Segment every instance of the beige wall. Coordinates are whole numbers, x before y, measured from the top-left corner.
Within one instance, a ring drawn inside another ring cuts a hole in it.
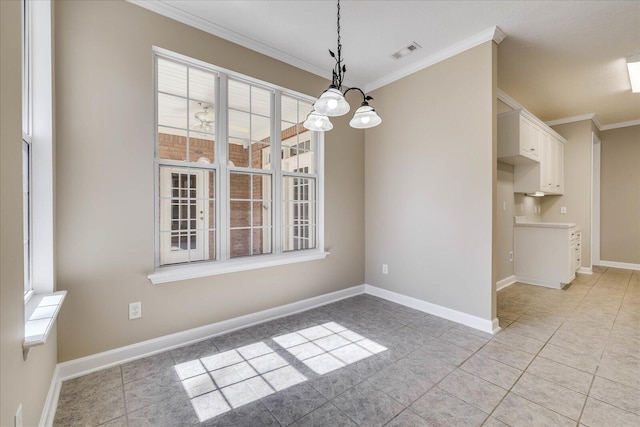
[[[496,280],[499,281],[508,278],[514,274],[514,265],[512,261],[509,261],[509,252],[513,250],[513,231],[514,216],[525,216],[528,221],[538,222],[542,220],[541,208],[542,198],[536,197],[529,197],[519,193],[514,193],[514,166],[501,162],[497,162],[497,202],[496,206],[497,218],[497,240],[494,255],[496,259]]]
[[[22,194],[21,108],[21,9],[19,1],[0,1],[0,102],[0,236],[0,345],[0,426],[13,426],[15,413],[21,403],[23,408],[23,426],[37,426],[56,363],[56,333],[51,334],[46,345],[34,348],[27,362],[23,361],[22,346],[24,335],[23,265],[22,246]]]
[[[591,268],[591,200],[592,136],[592,131],[597,131],[590,119],[582,121],[555,126],[552,128],[567,140],[564,150],[564,196],[544,196],[542,202],[542,219],[546,222],[554,222],[575,223],[582,231],[582,250],[581,255],[582,267]],[[563,206],[567,207],[567,214],[561,214],[559,209]]]
[[[366,221],[366,283],[486,319],[492,319],[492,274],[493,194],[495,183],[495,142],[493,128],[495,117],[495,45],[488,42],[372,92],[376,107],[384,118],[384,125],[366,131]],[[389,267],[389,275],[381,275],[381,266],[385,262]]]
[[[640,264],[640,125],[601,132],[601,210],[601,259],[606,261],[636,264]]]
[[[58,287],[69,292],[59,320],[59,360],[64,361],[277,306],[364,283],[364,133],[347,127],[348,117],[334,120],[335,129],[326,135],[325,246],[332,253],[324,260],[152,286],[146,276],[154,270],[153,181],[154,132],[152,44],[303,93],[319,95],[329,82],[316,76],[125,2],[56,2],[56,51],[57,178]],[[127,305],[134,301],[143,301],[142,320],[127,320]]]

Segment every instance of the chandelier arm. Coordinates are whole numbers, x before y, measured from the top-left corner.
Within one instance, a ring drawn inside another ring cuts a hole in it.
[[[363,105],[366,103],[368,105],[367,101],[369,100],[373,100],[374,98],[365,94],[363,90],[357,87],[352,87],[343,92],[344,97],[350,91],[354,90],[359,91],[363,98]]]

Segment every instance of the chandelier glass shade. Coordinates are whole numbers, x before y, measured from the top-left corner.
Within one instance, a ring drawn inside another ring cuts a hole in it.
[[[314,110],[320,114],[332,117],[342,116],[350,111],[350,105],[346,100],[342,92],[341,92],[336,88],[330,87],[319,98],[314,105]]]
[[[303,122],[303,127],[309,130],[314,131],[320,131],[322,132],[331,130],[333,128],[333,124],[330,121],[326,115],[322,115],[315,111],[312,111],[307,117],[304,123]]]
[[[358,108],[355,113],[354,116],[350,122],[350,126],[354,128],[361,129],[371,128],[376,126],[380,124],[382,120],[377,114],[374,108],[370,106],[367,102],[364,102],[363,105]]]
[[[374,108],[369,105],[368,101],[373,100],[371,96],[366,95],[362,89],[356,87],[352,87],[343,91],[342,86],[347,67],[343,64],[341,39],[340,36],[340,0],[337,0],[337,53],[329,50],[330,56],[335,59],[336,63],[332,73],[332,82],[328,89],[323,92],[319,98],[314,104],[314,109],[307,117],[303,125],[304,128],[315,131],[327,131],[333,128],[329,118],[345,115],[350,111],[350,106],[345,97],[348,92],[354,90],[360,93],[362,97],[362,104],[356,111],[354,116],[350,122],[350,126],[359,129],[364,129],[373,127],[378,125],[383,121],[376,112]]]

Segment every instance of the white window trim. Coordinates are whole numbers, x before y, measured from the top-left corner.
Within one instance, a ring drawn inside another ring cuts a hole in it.
[[[31,50],[29,73],[31,88],[23,92],[31,106],[22,111],[29,121],[26,130],[30,137],[31,179],[31,284],[32,290],[25,294],[25,338],[23,344],[23,356],[25,361],[32,346],[44,345],[52,331],[64,298],[58,295],[66,295],[65,291],[55,292],[54,249],[54,211],[53,186],[54,180],[53,157],[54,148],[53,131],[53,78],[52,45],[52,0],[29,1],[31,22],[28,28],[29,32],[26,36]],[[32,323],[42,324],[44,318],[49,319],[46,328],[33,333]],[[36,309],[44,302],[47,307],[47,317]],[[51,311],[50,297],[57,297],[55,310]]]
[[[228,204],[225,195],[229,171],[242,168],[229,168],[225,162],[220,162],[222,151],[228,149],[220,141],[217,130],[215,151],[216,161],[206,167],[215,171],[217,216],[216,232],[217,260],[159,266],[159,222],[158,211],[159,189],[158,180],[159,160],[154,155],[154,167],[155,209],[154,213],[155,235],[154,253],[155,263],[154,271],[147,276],[152,284],[158,284],[283,265],[324,259],[329,253],[324,250],[324,133],[316,132],[316,174],[306,175],[315,178],[317,189],[316,212],[317,248],[282,252],[281,237],[281,209],[275,209],[273,220],[273,253],[235,258],[228,258],[226,245],[220,245],[222,239],[228,239],[228,231],[221,224],[228,214],[228,210],[222,206]],[[316,98],[298,92],[262,81],[173,52],[153,45],[152,54],[155,68],[156,56],[178,61],[194,67],[202,68],[218,74],[216,88],[221,99],[227,99],[226,79],[229,77],[272,90],[277,93],[290,95],[314,103]],[[280,136],[273,128],[272,133],[272,168],[271,172],[273,189],[273,204],[281,204],[282,200],[275,197],[281,193],[282,177],[298,174],[280,171],[280,156],[276,155],[280,144]],[[154,99],[155,111],[154,127],[156,150],[157,142],[157,72],[154,67]],[[216,128],[226,128],[226,110],[215,108]],[[279,96],[275,96],[275,104],[273,109],[274,121],[280,123]],[[180,166],[189,168],[190,162],[175,162]],[[195,167],[202,167],[202,165],[191,164]],[[173,162],[163,160],[162,164]]]
[[[184,280],[257,269],[272,267],[294,263],[311,261],[325,259],[329,253],[319,249],[311,249],[309,250],[301,250],[280,254],[262,255],[250,257],[237,258],[221,261],[213,261],[162,267],[156,269],[154,273],[149,274],[148,277],[152,284],[158,284]]]

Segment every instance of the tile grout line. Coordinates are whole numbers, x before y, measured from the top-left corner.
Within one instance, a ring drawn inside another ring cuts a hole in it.
[[[600,363],[607,349],[609,340],[617,319],[619,315],[623,303],[630,286],[631,278],[633,276],[633,272],[629,278],[626,285],[624,294],[622,300],[621,300],[613,322],[608,334],[605,346],[598,360],[598,364],[595,371],[591,382],[589,388],[585,402],[579,416],[578,423],[580,423],[586,407],[587,402],[590,397],[591,390],[595,381],[598,371],[600,368]],[[603,272],[594,285],[595,287],[604,274]],[[603,402],[620,409],[623,409],[616,406],[606,402]]]
[[[509,393],[513,393],[522,398],[532,403],[548,410],[568,419],[575,421],[570,418],[551,409],[532,401],[521,395],[517,393],[512,391],[515,386],[520,380],[530,366],[537,357],[545,357],[540,356],[540,352],[544,349],[551,339],[565,322],[565,319],[563,321],[554,332],[544,343],[544,344],[528,364],[522,371],[522,372],[507,391],[507,392],[498,403],[491,412],[483,423],[483,424],[487,422],[492,416],[495,411],[509,394]],[[582,302],[586,296],[591,290],[595,284],[595,283],[586,294],[582,297],[580,303],[572,310],[574,311]],[[519,315],[518,318],[513,321],[510,325],[505,328],[505,330],[514,323],[527,312],[526,311]],[[583,409],[586,404],[586,397],[585,399],[585,404],[583,404]],[[576,425],[579,425],[579,419],[576,423]],[[535,304],[534,306],[541,305],[539,304]],[[595,378],[595,373],[592,379]],[[503,423],[505,421],[499,420]],[[492,338],[489,342],[493,341]],[[485,344],[486,345],[489,343]],[[532,375],[534,374],[529,374]],[[582,414],[582,410],[581,413]]]

